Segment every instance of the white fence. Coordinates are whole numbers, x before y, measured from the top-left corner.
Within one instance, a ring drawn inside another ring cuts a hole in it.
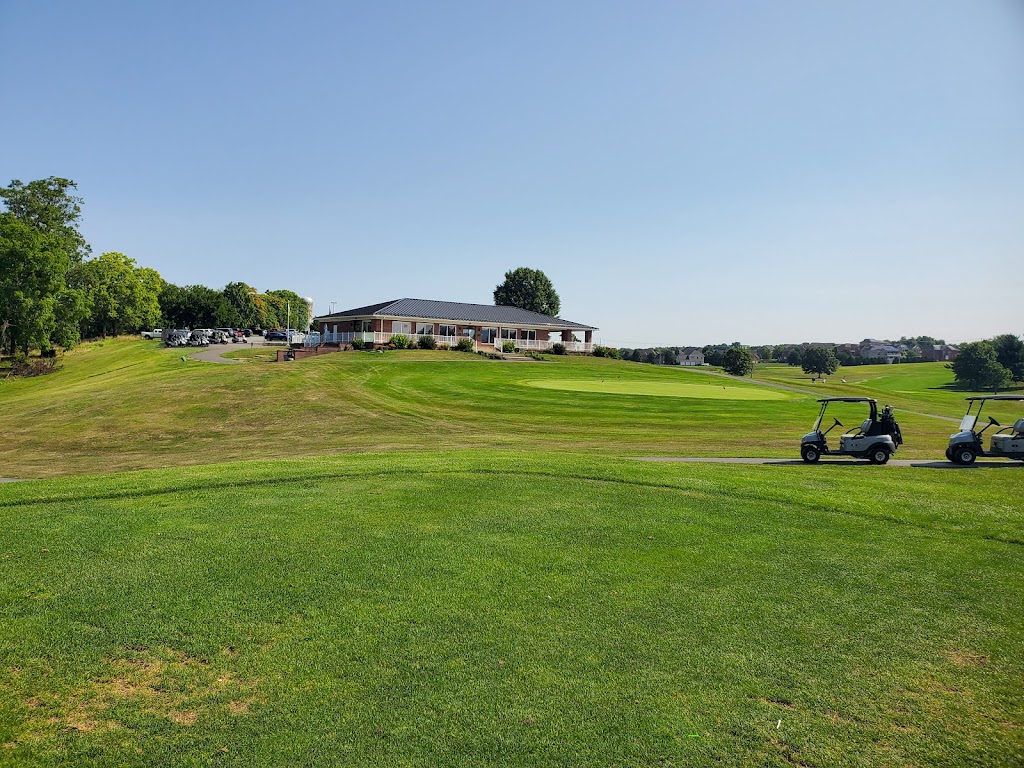
[[[395,334],[379,332],[333,332],[328,331],[320,333],[314,332],[306,335],[305,346],[317,346],[321,344],[351,344],[354,340],[377,345],[386,345]],[[505,342],[510,340],[518,350],[529,350],[544,351],[550,348],[554,342],[543,340],[519,339],[499,339],[485,343],[474,339],[474,349],[488,351],[501,351]],[[593,345],[587,342],[567,341],[562,343],[568,352],[587,353],[592,351]],[[433,336],[437,345],[456,346],[462,337],[454,336]],[[419,336],[412,334],[404,334],[415,343]]]

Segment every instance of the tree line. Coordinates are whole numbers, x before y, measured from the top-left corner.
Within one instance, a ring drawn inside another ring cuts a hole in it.
[[[254,288],[243,282],[231,282],[222,290],[215,290],[202,285],[179,286],[166,282],[159,295],[162,323],[165,327],[186,328],[210,328],[223,327],[260,329],[296,327],[304,328],[309,318],[307,304],[298,294],[290,290],[271,290],[261,294]]]
[[[79,229],[83,199],[75,194],[74,181],[52,177],[24,183],[16,179],[0,191],[0,197],[6,210],[0,211],[0,353],[25,356],[35,349],[47,354],[57,348],[72,348],[80,339],[132,333],[159,325],[178,327],[284,327],[290,310],[292,327],[303,327],[307,321],[307,305],[293,290],[274,290],[262,294],[246,284],[237,281],[218,291],[201,285],[179,286],[164,281],[156,270],[139,266],[135,260],[120,252],[106,252],[95,258]]]
[[[1024,344],[1019,337],[1009,334],[1003,334],[988,340],[968,343],[960,345],[958,354],[955,360],[946,366],[953,371],[955,380],[964,388],[975,391],[982,391],[1006,389],[1014,382],[1024,381]]]
[[[857,357],[854,362],[848,362],[848,357],[831,345],[803,344],[789,347],[768,345],[749,348],[736,341],[731,344],[708,345],[702,348],[707,365],[720,367],[731,375],[744,376],[752,374],[756,363],[776,361],[799,367],[813,377],[823,377],[836,372],[840,366],[866,364]],[[1024,340],[1012,334],[1001,334],[989,340],[961,344],[955,360],[947,365],[953,372],[955,381],[961,388],[972,391],[996,391],[1008,388],[1014,382],[1024,382]],[[676,365],[681,347],[654,347],[656,348],[607,350],[599,356],[614,356],[635,362],[664,365]],[[926,336],[903,338],[900,343],[929,344],[945,344],[942,340]]]

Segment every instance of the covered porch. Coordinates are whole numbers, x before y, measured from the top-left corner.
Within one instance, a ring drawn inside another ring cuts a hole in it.
[[[454,347],[464,338],[472,338],[475,350],[501,353],[507,341],[520,351],[545,351],[557,342],[563,344],[568,352],[588,354],[593,350],[592,331],[583,332],[584,339],[578,340],[571,331],[554,331],[500,327],[458,326],[454,335],[449,333],[443,334],[427,332],[425,328],[417,328],[415,332],[409,332],[404,329],[388,331],[347,331],[330,329],[330,324],[324,323],[320,332],[307,333],[304,346],[315,347],[324,344],[348,345],[355,341],[376,346],[386,346],[394,335],[401,333],[415,342],[422,336],[433,336],[436,344]]]

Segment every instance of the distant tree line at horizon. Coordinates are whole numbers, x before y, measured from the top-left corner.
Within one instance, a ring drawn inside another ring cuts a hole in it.
[[[877,364],[879,360],[850,355],[841,350],[840,345],[808,342],[799,344],[747,346],[734,342],[730,344],[705,345],[702,349],[707,365],[719,367],[733,375],[742,376],[751,374],[758,362],[774,362],[797,366],[814,378],[834,373],[840,366]],[[1014,382],[1024,382],[1024,340],[1012,334],[1001,334],[989,340],[960,344],[958,357],[946,366],[953,371],[955,381],[964,389],[982,391],[1006,389]],[[594,355],[620,358],[634,362],[660,365],[679,365],[679,355],[686,346],[643,348],[595,348]],[[903,337],[897,342],[882,342],[903,345],[912,350],[916,347],[919,353],[903,358],[907,363],[928,362],[920,353],[921,345],[944,345],[946,341],[929,336]]]
[[[106,252],[92,259],[90,246],[79,231],[83,199],[73,194],[76,184],[68,179],[52,177],[26,183],[14,179],[0,194],[6,210],[0,211],[0,353],[26,358],[33,349],[50,356],[56,348],[71,348],[83,338],[135,333],[154,326],[266,328],[282,327],[288,322],[289,304],[292,328],[306,326],[308,307],[298,294],[289,290],[272,290],[262,294],[243,282],[229,283],[222,291],[199,285],[179,286],[164,281],[156,270],[138,266],[136,261],[120,252]]]

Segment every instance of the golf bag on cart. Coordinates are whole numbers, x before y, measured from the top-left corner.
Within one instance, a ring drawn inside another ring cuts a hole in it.
[[[883,410],[879,419],[882,432],[891,436],[896,446],[903,445],[902,435],[898,424],[895,419],[893,409],[891,405],[886,405]]]

